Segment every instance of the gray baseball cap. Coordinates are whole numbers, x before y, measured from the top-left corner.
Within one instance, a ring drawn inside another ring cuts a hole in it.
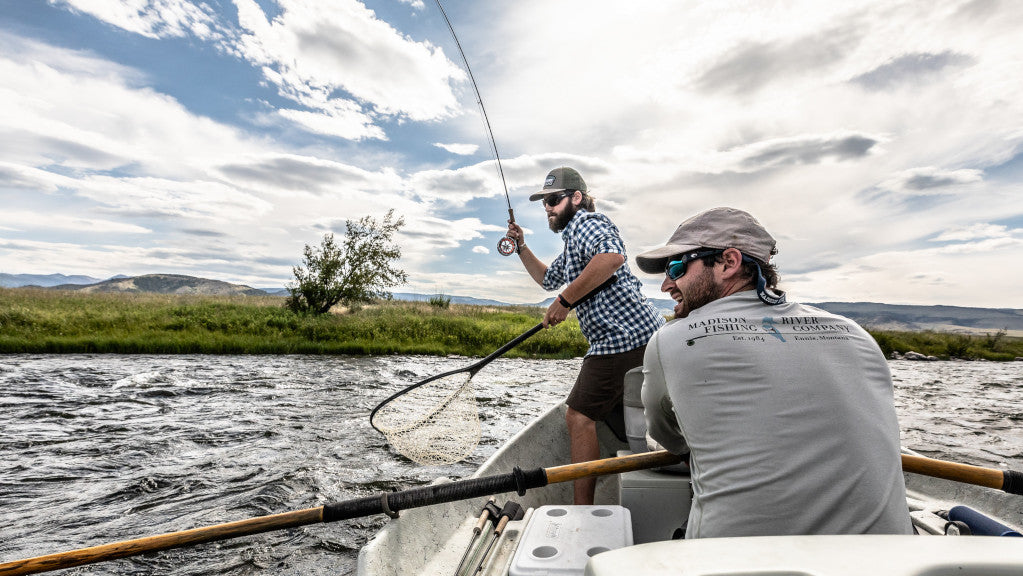
[[[720,207],[705,211],[686,220],[675,231],[664,246],[636,255],[636,263],[643,272],[654,274],[663,273],[670,257],[699,248],[716,248],[720,249],[735,248],[744,254],[765,263],[777,252],[775,239],[765,230],[755,218],[746,212],[734,208]]]
[[[545,181],[543,188],[540,192],[532,194],[529,198],[532,201],[540,200],[549,194],[566,190],[579,190],[585,192],[587,191],[587,187],[581,175],[575,170],[569,167],[559,167],[549,172]]]

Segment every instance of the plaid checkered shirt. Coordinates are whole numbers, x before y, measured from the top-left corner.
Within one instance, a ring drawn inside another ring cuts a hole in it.
[[[616,282],[588,301],[575,308],[582,332],[590,345],[587,355],[611,354],[625,352],[645,345],[651,336],[666,321],[641,294],[641,283],[630,270],[626,257],[625,263],[615,272]],[[602,213],[578,211],[562,232],[564,250],[547,269],[542,288],[553,291],[575,280],[594,256],[601,253],[626,254],[624,243],[616,226]]]

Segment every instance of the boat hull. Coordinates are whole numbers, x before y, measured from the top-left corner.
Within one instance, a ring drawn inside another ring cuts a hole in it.
[[[979,570],[987,565],[996,571],[977,574],[1007,574],[1006,565],[1023,570],[1023,542],[1012,538],[996,538],[1003,543],[948,543],[949,538],[926,544],[920,536],[790,536],[778,537],[784,545],[759,538],[714,539],[643,544],[600,554],[590,561],[589,575],[622,574],[627,566],[630,576],[664,573],[653,569],[661,557],[678,559],[682,549],[697,562],[713,556],[717,547],[726,546],[737,567],[748,561],[753,568],[764,545],[797,550],[784,562],[789,572],[807,567],[805,574],[845,574],[823,560],[833,547],[855,550],[875,544],[879,550],[902,550],[901,556],[916,556],[915,549],[949,550],[944,557],[939,555],[929,563],[916,562],[917,571],[866,571],[881,574],[921,574],[927,566],[944,566],[958,558]],[[453,574],[472,536],[474,526],[486,497],[404,511],[360,550],[357,573],[361,576]],[[946,521],[935,513],[963,503],[998,519],[1016,531],[1023,529],[1023,498],[993,490],[907,472],[907,503],[920,534],[943,534]],[[507,474],[517,466],[525,470],[558,466],[571,462],[564,420],[565,407],[559,404],[521,430],[479,468],[473,477]],[[494,496],[501,507],[510,499],[531,510],[547,505],[569,505],[572,501],[571,482],[530,490],[524,495],[507,493]],[[482,574],[506,575],[514,549],[531,515],[509,524]],[[607,505],[619,504],[622,482],[617,474],[598,479],[596,503]],[[602,457],[610,457],[629,447],[599,425]],[[983,566],[978,563],[986,553],[996,550],[999,554],[1013,552],[1003,563],[1002,557]],[[901,560],[891,566],[903,566]]]

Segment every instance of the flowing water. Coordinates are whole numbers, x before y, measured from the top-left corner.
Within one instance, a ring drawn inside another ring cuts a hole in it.
[[[469,475],[503,441],[566,394],[581,361],[498,359],[475,376],[483,427],[482,442],[468,461],[444,467],[420,467],[390,451],[384,439],[369,426],[368,413],[377,403],[399,389],[425,377],[471,364],[471,359],[421,357],[10,355],[0,359],[0,562],[301,509],[418,485],[440,476],[455,478]],[[931,456],[985,466],[1023,469],[1023,397],[1023,363],[892,361],[896,399],[905,444]],[[387,519],[372,517],[331,524],[313,525],[66,570],[63,574],[354,574],[358,549]]]

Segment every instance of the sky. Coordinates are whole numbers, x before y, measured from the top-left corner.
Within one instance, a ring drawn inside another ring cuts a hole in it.
[[[681,221],[705,209],[729,205],[752,213],[778,241],[781,285],[793,300],[1023,308],[1023,3],[1007,0],[712,2],[575,0],[495,2],[441,0],[473,73],[496,144],[512,208],[532,251],[548,264],[562,251],[561,237],[548,229],[541,204],[527,201],[553,167],[572,166],[581,172],[599,209],[616,223],[626,243],[629,263],[650,297],[659,297],[660,277],[639,273],[634,255],[664,243]],[[346,221],[394,213],[405,220],[395,240],[410,282],[392,291],[458,295],[529,304],[550,297],[527,275],[517,258],[500,256],[495,247],[507,228],[508,201],[469,73],[434,0],[0,0],[0,272],[15,274],[78,274],[101,278],[158,273],[193,275],[263,288],[279,288],[291,281],[305,245],[318,246],[325,234],[344,235]]]

